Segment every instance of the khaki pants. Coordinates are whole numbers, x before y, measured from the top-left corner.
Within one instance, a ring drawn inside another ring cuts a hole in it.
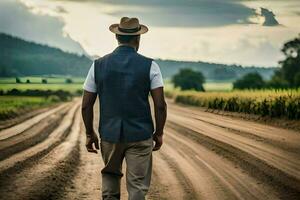
[[[127,143],[110,143],[105,141],[101,141],[101,151],[103,160],[105,165],[101,172],[102,174],[102,196],[104,200],[111,200],[120,199],[120,189],[121,177],[123,176],[122,169],[122,164],[124,157],[126,162],[126,183],[127,189],[129,196],[129,200],[144,200],[149,188],[151,180],[152,166],[152,159],[153,139],[151,138],[146,140],[137,142]]]

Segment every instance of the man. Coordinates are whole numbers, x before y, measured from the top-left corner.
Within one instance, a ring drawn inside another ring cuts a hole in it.
[[[137,53],[140,41],[140,35],[146,33],[149,29],[145,26],[139,24],[138,18],[131,18],[123,17],[119,24],[114,24],[109,27],[110,31],[116,34],[119,46],[111,53],[99,59],[95,60],[89,72],[84,85],[84,91],[82,105],[82,114],[86,130],[86,147],[89,152],[95,152],[99,149],[98,138],[93,129],[93,106],[97,96],[99,96],[100,108],[100,115],[99,130],[101,141],[101,152],[105,167],[101,170],[102,178],[102,195],[103,199],[120,199],[120,180],[123,175],[122,170],[122,163],[125,157],[126,165],[126,182],[130,200],[143,200],[149,188],[151,179],[152,167],[152,152],[160,149],[163,143],[163,133],[166,117],[166,104],[164,99],[162,75],[158,66],[152,59],[143,56]],[[148,100],[149,92],[151,94],[154,106],[156,127],[154,131],[150,107]],[[155,143],[153,148],[153,139]]]

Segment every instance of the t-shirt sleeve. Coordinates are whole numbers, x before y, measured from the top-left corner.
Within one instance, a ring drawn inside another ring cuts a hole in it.
[[[96,93],[97,89],[95,81],[94,72],[94,63],[93,63],[90,68],[87,76],[84,83],[83,88],[85,90],[89,92]]]
[[[154,61],[153,60],[151,65],[150,72],[150,80],[151,84],[150,88],[152,89],[156,89],[157,88],[162,87],[164,86],[163,81],[162,75],[158,64]]]

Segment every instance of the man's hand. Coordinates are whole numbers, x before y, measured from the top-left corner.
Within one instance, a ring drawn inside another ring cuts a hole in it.
[[[94,133],[96,132],[92,132],[90,135],[90,133],[86,135],[86,145],[87,151],[93,153],[97,153],[97,150],[99,150],[99,140],[96,134]],[[94,143],[94,147],[93,145]]]
[[[153,140],[155,141],[155,145],[153,149],[153,151],[156,151],[160,149],[163,143],[163,134],[161,133],[154,133],[153,136]]]
[[[163,131],[166,119],[167,113],[167,105],[164,98],[164,94],[163,87],[161,87],[151,90],[151,94],[153,101],[154,105],[155,117],[155,123],[156,125],[155,130],[156,130],[154,134],[153,135],[153,140],[155,141],[155,145],[153,149],[153,151],[156,151],[160,149],[163,143]]]
[[[94,131],[93,126],[93,106],[97,97],[97,94],[84,90],[82,101],[82,115],[84,123],[86,130],[86,147],[88,152],[98,153],[96,149],[99,149],[99,141],[97,136]],[[93,146],[94,143],[94,147]]]

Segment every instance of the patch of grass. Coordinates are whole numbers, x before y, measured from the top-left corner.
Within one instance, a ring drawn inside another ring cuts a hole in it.
[[[10,118],[12,118],[18,115],[27,111],[51,105],[56,103],[61,100],[55,96],[43,97],[37,97],[21,96],[23,97],[15,96],[0,96],[0,120],[4,120]]]
[[[62,83],[54,84],[31,83],[30,84],[22,83],[18,84],[14,83],[9,83],[11,84],[0,84],[0,90],[6,91],[14,89],[21,90],[61,90],[68,91],[72,93],[74,93],[78,91],[78,90],[82,90],[82,88],[83,84],[75,83],[70,84]]]
[[[206,92],[207,91],[231,91],[233,88],[233,84],[230,82],[206,82],[208,83],[204,83],[203,86]]]
[[[203,86],[206,92],[207,91],[232,91],[233,87],[233,86],[232,82],[225,82],[219,81],[221,82],[212,81],[208,81],[204,83]],[[166,91],[169,91],[174,89],[174,87],[171,81],[169,80],[164,80],[164,87]]]

